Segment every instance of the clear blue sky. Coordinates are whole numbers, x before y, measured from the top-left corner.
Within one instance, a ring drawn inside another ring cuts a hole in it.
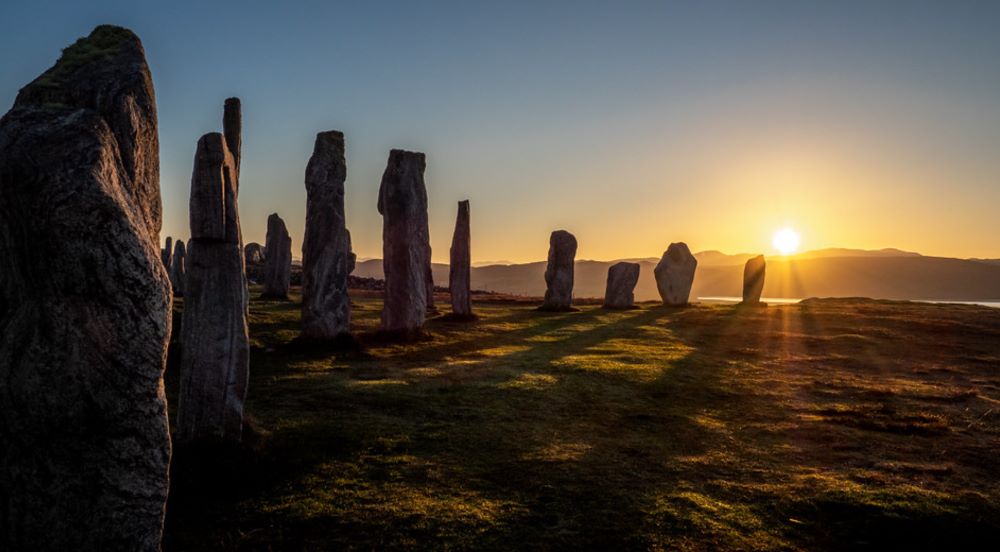
[[[236,94],[244,106],[244,155],[240,203],[245,240],[263,242],[267,214],[277,211],[289,222],[295,256],[299,256],[305,201],[303,174],[316,132],[335,128],[346,132],[348,157],[347,216],[359,257],[380,256],[381,220],[375,208],[379,180],[390,147],[426,151],[434,260],[446,260],[457,200],[471,198],[475,261],[544,259],[549,231],[563,227],[578,234],[581,259],[658,256],[670,241],[687,240],[694,250],[769,251],[771,233],[787,224],[802,232],[803,246],[900,247],[938,255],[1000,256],[1000,2],[710,2],[249,2],[50,2],[37,0],[4,6],[0,41],[0,103],[7,109],[19,88],[52,64],[61,49],[102,22],[128,26],[142,37],[153,73],[159,109],[165,235],[187,238],[187,201],[195,142],[205,132],[220,130],[223,99]]]

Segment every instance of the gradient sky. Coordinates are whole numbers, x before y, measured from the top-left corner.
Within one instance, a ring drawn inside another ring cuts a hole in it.
[[[1000,2],[763,2],[406,2],[31,2],[4,6],[0,32],[0,104],[6,110],[20,88],[55,62],[61,49],[103,22],[130,27],[143,39],[155,82],[159,112],[164,235],[187,238],[187,204],[195,143],[202,133],[221,130],[222,100],[234,94],[243,100],[244,126],[240,205],[245,241],[263,242],[267,215],[277,211],[289,224],[295,257],[299,257],[305,209],[304,172],[316,131],[339,129],[348,137],[347,219],[359,257],[381,256],[381,219],[376,210],[377,189],[390,147],[425,151],[434,260],[447,262],[457,200],[471,199],[474,261],[545,259],[550,230],[567,228],[579,239],[578,258],[606,259],[659,256],[671,241],[685,240],[693,249],[772,253],[771,235],[786,224],[801,232],[804,250],[832,246],[868,248],[896,247],[941,256],[1000,257]]]

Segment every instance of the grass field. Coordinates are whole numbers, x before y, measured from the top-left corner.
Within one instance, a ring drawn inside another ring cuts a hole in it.
[[[251,305],[251,373],[246,444],[238,449],[175,450],[165,544],[167,550],[268,549],[822,549],[903,547],[999,549],[1000,539],[1000,309],[835,299],[756,309],[720,305],[674,309],[648,304],[637,310],[609,312],[592,305],[572,313],[544,314],[521,302],[481,302],[474,305],[482,319],[469,324],[430,319],[426,340],[405,344],[385,343],[374,335],[381,301],[359,297],[354,312],[360,351],[338,352],[297,345],[299,297],[287,302],[255,300]],[[167,371],[168,394],[173,404],[177,385],[176,361]]]

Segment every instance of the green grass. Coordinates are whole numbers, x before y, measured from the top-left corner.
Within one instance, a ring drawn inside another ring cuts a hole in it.
[[[862,301],[832,301],[757,309],[722,306],[672,309],[646,304],[641,310],[610,312],[589,305],[574,313],[543,314],[522,303],[476,303],[480,321],[460,324],[431,318],[426,340],[404,344],[385,343],[375,337],[380,301],[356,298],[355,325],[362,351],[337,352],[295,345],[300,307],[293,302],[255,301],[251,304],[252,355],[246,445],[238,449],[175,450],[165,546],[170,550],[235,548],[246,549],[827,549],[851,547],[989,547],[1000,543],[1000,416],[1000,311],[971,307]],[[177,377],[174,358],[167,372],[169,398],[174,399]]]

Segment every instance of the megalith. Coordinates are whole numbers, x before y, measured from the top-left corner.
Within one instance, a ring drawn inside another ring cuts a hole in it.
[[[689,304],[689,298],[698,262],[685,243],[671,243],[654,270],[654,275],[658,291],[664,305],[677,306],[683,306]]]
[[[765,279],[766,263],[763,255],[759,255],[749,259],[745,264],[743,280],[743,291],[742,300],[743,304],[752,305],[760,305]]]
[[[265,259],[264,250],[263,246],[260,244],[255,242],[247,243],[244,249],[245,251],[245,261],[247,265],[256,265],[263,264]]]
[[[265,269],[264,288],[262,296],[266,298],[287,299],[291,278],[291,240],[284,222],[276,212],[268,216],[266,240],[266,249],[269,253],[265,261]]]
[[[165,242],[165,247],[161,251],[162,259],[162,263],[169,273],[170,268],[172,263],[173,247],[172,242],[172,237],[167,236]]]
[[[56,64],[19,91],[11,109],[0,121],[0,448],[0,550],[156,550],[160,548],[171,451],[162,375],[171,331],[171,290],[159,245],[161,225],[157,116],[153,83],[140,39],[127,29],[104,24],[65,49]]]
[[[558,230],[551,233],[547,267],[545,272],[546,290],[543,303],[539,310],[550,311],[567,311],[572,310],[572,294],[574,279],[574,266],[577,247],[577,239],[570,233],[563,230]]]
[[[351,307],[348,291],[348,277],[354,269],[356,257],[352,250],[350,234],[346,227],[345,209],[344,205],[346,172],[345,141],[343,133],[335,130],[317,133],[312,155],[307,165],[305,179],[307,198],[305,232],[302,248],[303,273],[302,278],[302,335],[311,340],[332,340],[350,333]]]
[[[603,307],[610,309],[629,309],[634,307],[634,289],[637,284],[640,272],[640,264],[631,262],[619,262],[609,267],[608,272],[605,297]]]
[[[173,291],[175,296],[184,296],[184,286],[186,275],[185,267],[186,263],[186,248],[185,243],[181,240],[176,240],[173,255],[169,273]]]
[[[380,326],[381,331],[410,335],[420,332],[425,320],[427,306],[430,253],[426,190],[423,175],[425,164],[425,154],[394,149],[390,153],[379,191],[378,210],[383,217],[383,244],[384,302]]]
[[[468,318],[472,316],[470,288],[471,288],[471,263],[470,204],[468,200],[458,201],[458,209],[452,243],[450,250],[449,281],[449,289],[453,314],[458,317]]]
[[[176,434],[179,442],[208,441],[238,442],[241,438],[244,404],[248,382],[249,354],[248,327],[248,294],[238,209],[238,174],[235,160],[224,137],[234,134],[227,123],[224,134],[208,133],[198,141],[192,178],[189,212],[191,235],[187,247],[185,297],[183,315],[181,375]]]

